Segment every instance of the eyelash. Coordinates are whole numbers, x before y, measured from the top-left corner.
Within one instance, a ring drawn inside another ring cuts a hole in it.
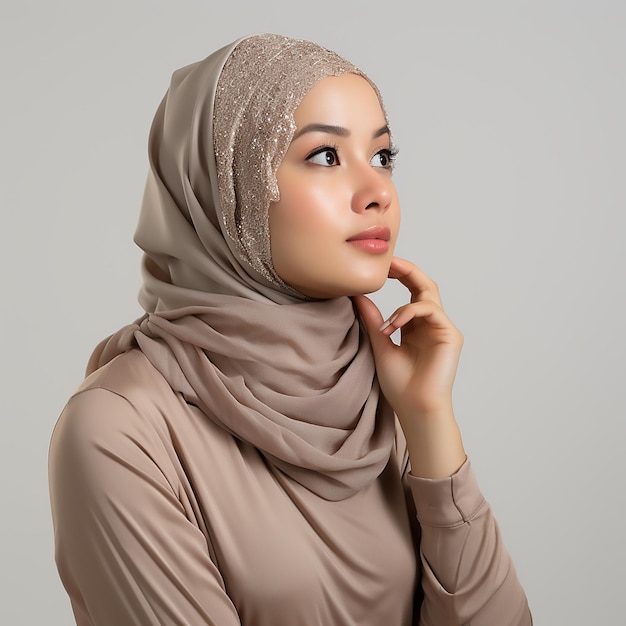
[[[393,145],[388,149],[384,149],[378,152],[377,154],[381,153],[385,153],[387,157],[389,162],[385,169],[393,170],[398,153],[398,149]]]
[[[313,158],[325,152],[333,152],[336,162],[335,164],[339,164],[338,150],[339,150],[338,146],[334,145],[332,146],[328,145],[324,145],[315,149],[310,153],[307,156],[305,160],[309,161]]]
[[[339,149],[337,145],[324,145],[313,150],[306,158],[307,162],[314,157],[325,152],[333,152],[336,162],[336,163],[327,166],[330,167],[340,164],[338,153]],[[392,170],[399,150],[393,146],[388,149],[384,148],[376,152],[374,156],[378,154],[385,154],[388,160],[388,164],[382,168]]]

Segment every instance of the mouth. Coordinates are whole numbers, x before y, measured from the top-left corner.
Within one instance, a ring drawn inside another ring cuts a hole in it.
[[[387,252],[389,248],[389,241],[391,237],[391,233],[389,227],[377,226],[372,226],[364,231],[347,239],[347,242],[360,249],[368,252],[380,254]]]

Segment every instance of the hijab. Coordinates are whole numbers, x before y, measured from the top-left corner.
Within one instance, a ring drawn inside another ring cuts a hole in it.
[[[130,349],[140,349],[174,391],[233,436],[257,448],[273,471],[282,472],[326,500],[345,499],[375,480],[389,461],[394,435],[393,415],[378,386],[370,344],[348,297],[312,301],[280,279],[272,265],[268,214],[270,203],[280,199],[275,174],[296,129],[292,114],[309,90],[324,77],[356,73],[369,80],[360,70],[333,52],[311,42],[270,34],[241,38],[203,60],[177,70],[155,115],[149,138],[149,173],[134,241],[142,248],[142,286],[138,297],[146,315],[99,343],[88,362],[88,374]]]

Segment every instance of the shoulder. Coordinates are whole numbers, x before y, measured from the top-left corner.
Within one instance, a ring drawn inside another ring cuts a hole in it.
[[[114,359],[88,376],[75,391],[67,403],[58,421],[55,431],[71,423],[78,430],[102,427],[108,430],[118,427],[123,428],[131,428],[139,422],[157,422],[159,415],[170,413],[174,407],[180,408],[180,396],[174,392],[161,375],[139,350],[130,350]]]
[[[124,398],[131,404],[139,409],[144,408],[147,404],[156,401],[160,402],[175,395],[166,381],[140,350],[132,349],[118,356],[94,372],[84,380],[71,397],[70,402],[80,396],[97,389],[108,391],[112,394]]]
[[[175,394],[166,382],[147,360],[141,352],[133,350],[118,357],[86,378],[69,400],[57,421],[51,438],[49,459],[52,472],[64,467],[71,473],[76,472],[83,473],[85,478],[93,471],[99,471],[114,459],[127,464],[142,462],[158,463],[167,462],[169,430],[165,417],[175,415],[183,410],[184,401]]]
[[[227,463],[241,463],[241,452],[235,440],[230,434],[175,391],[139,350],[132,350],[117,357],[85,379],[68,401],[57,421],[50,441],[49,460],[50,477],[54,482],[63,474],[63,480],[74,481],[80,474],[97,482],[111,482],[114,475],[120,478],[133,472],[163,479],[178,494],[181,489],[192,490],[189,473],[193,468],[202,467],[202,474],[219,474]]]

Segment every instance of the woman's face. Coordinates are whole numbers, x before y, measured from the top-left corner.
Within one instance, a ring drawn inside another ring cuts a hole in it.
[[[309,297],[324,298],[370,293],[380,288],[386,280],[398,233],[400,218],[399,204],[392,178],[390,137],[377,95],[366,79],[354,74],[325,78],[312,88],[295,111],[294,118],[297,128],[289,148],[277,172],[280,200],[270,206],[269,215],[272,261],[277,274],[287,283]]]

